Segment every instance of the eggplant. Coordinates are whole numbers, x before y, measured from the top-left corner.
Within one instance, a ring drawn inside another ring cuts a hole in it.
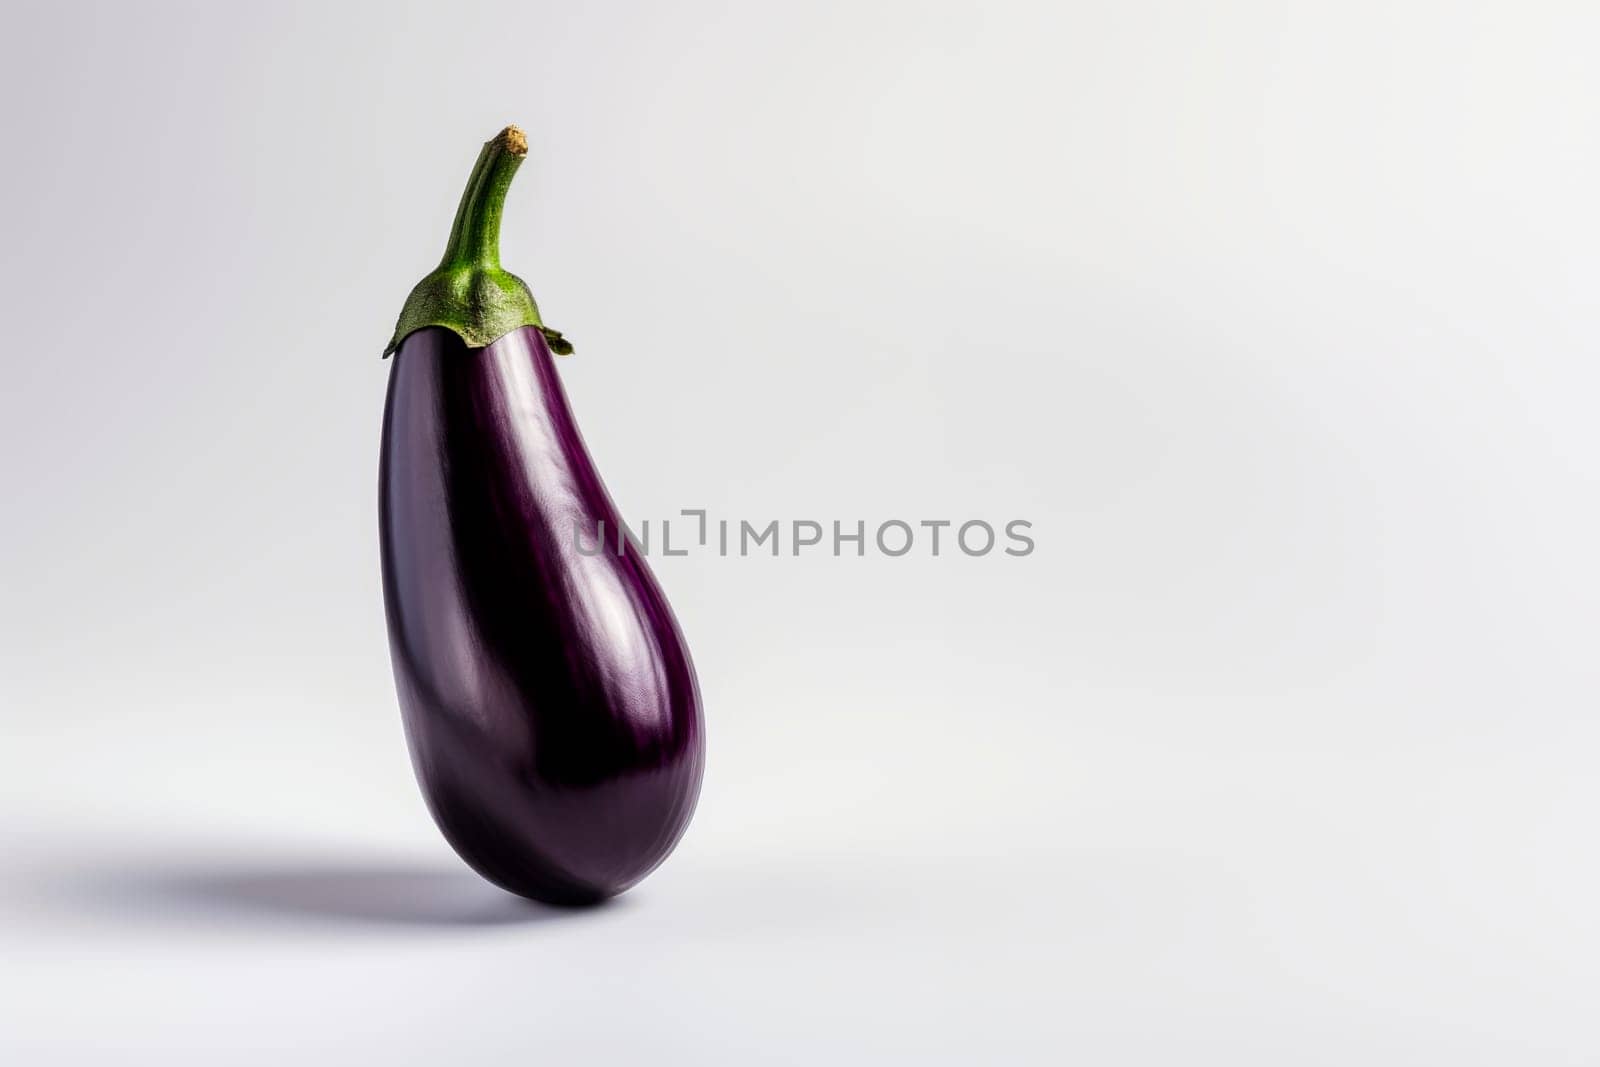
[[[513,893],[557,905],[589,905],[628,889],[666,858],[687,828],[703,781],[704,741],[698,682],[680,627],[640,551],[624,537],[596,550],[596,530],[626,530],[584,446],[554,364],[553,353],[572,350],[559,333],[545,327],[526,284],[500,267],[499,231],[506,190],[528,150],[522,131],[510,126],[485,144],[463,195],[442,263],[411,292],[385,356],[392,353],[380,457],[380,529],[383,581],[391,656],[408,747],[430,813],[453,849],[480,875]]]

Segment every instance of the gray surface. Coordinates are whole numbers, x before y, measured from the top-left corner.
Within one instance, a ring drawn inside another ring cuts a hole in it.
[[[1596,423],[1600,222],[1595,11],[1581,4],[517,5],[458,13],[294,7],[20,6],[1,39],[6,387],[0,390],[0,709],[0,1054],[19,1063],[528,1063],[568,1054],[595,1063],[1580,1063],[1599,1059],[1595,834],[1600,425]],[[384,643],[373,509],[383,345],[406,289],[435,261],[475,146],[509,120],[528,129],[533,151],[507,213],[506,256],[580,352],[560,365],[593,454],[625,513],[643,519],[698,506],[732,519],[1031,518],[1040,548],[1030,558],[656,559],[700,666],[709,719],[709,773],[698,821],[670,863],[616,906],[576,917],[524,909],[463,873],[427,822],[405,761]]]

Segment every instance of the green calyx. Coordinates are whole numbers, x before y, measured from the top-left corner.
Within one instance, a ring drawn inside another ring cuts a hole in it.
[[[527,284],[500,266],[499,235],[506,191],[527,153],[527,139],[519,128],[511,125],[483,146],[459,206],[446,250],[438,267],[414,287],[402,310],[393,336],[383,354],[387,358],[410,333],[432,325],[454,330],[470,347],[484,347],[505,334],[527,325],[540,329],[552,351],[567,355],[573,348],[559,332],[545,327]]]

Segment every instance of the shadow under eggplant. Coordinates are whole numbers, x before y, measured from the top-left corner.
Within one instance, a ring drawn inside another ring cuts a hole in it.
[[[583,908],[552,907],[506,893],[466,869],[374,862],[364,863],[306,859],[258,863],[153,862],[80,871],[55,880],[54,901],[113,921],[156,920],[252,925],[269,922],[330,925],[451,928],[522,925],[576,918],[615,907],[614,902]]]

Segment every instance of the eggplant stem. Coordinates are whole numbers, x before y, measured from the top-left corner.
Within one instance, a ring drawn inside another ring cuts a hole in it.
[[[513,330],[531,325],[542,331],[553,352],[571,352],[571,346],[558,332],[547,330],[525,282],[501,267],[499,241],[505,198],[512,180],[529,151],[524,131],[509,125],[483,146],[459,204],[447,246],[438,267],[414,287],[405,304],[384,356],[394,352],[409,333],[431,326],[446,327],[459,335],[470,347],[481,348]]]
[[[517,171],[526,157],[528,149],[526,137],[518,127],[511,124],[484,145],[460,202],[446,250],[439,266],[441,270],[469,267],[500,269],[500,231],[506,194]]]

